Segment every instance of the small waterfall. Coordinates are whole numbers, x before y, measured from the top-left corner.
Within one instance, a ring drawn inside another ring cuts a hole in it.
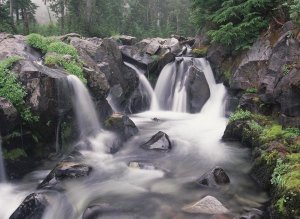
[[[84,84],[80,81],[80,79],[75,76],[71,75],[70,74],[67,78],[70,86],[73,88],[74,95],[72,97],[72,101],[77,120],[78,126],[80,132],[80,136],[84,138],[89,137],[87,136],[95,135],[101,131],[100,123],[98,119],[97,113],[93,102],[91,97],[87,89]]]
[[[177,112],[187,112],[187,94],[185,86],[188,75],[189,68],[193,65],[193,59],[189,57],[177,57],[175,61],[171,63],[164,67],[158,79],[155,89],[155,93],[158,99],[159,107],[164,110],[169,110]]]
[[[153,89],[150,83],[141,70],[137,68],[133,65],[129,63],[125,62],[124,63],[124,64],[134,70],[139,78],[140,83],[139,87],[142,94],[142,91],[145,91],[146,93],[146,97],[151,106],[150,105],[151,110],[155,110],[153,111],[159,110],[158,101],[157,103],[157,98]]]
[[[189,74],[190,68],[194,67],[204,72],[205,77],[210,88],[211,96],[209,100],[204,106],[201,111],[202,112],[206,111],[207,109],[211,110],[212,109],[209,105],[217,98],[216,94],[224,93],[225,89],[223,85],[216,84],[212,70],[207,60],[203,58],[181,57],[177,57],[173,63],[170,63],[164,67],[158,79],[155,89],[155,94],[157,97],[160,109],[169,111],[180,112],[189,112],[188,105],[188,97],[186,87],[187,81]],[[220,109],[221,105],[220,107],[213,107],[213,109]]]
[[[4,164],[2,150],[2,140],[0,136],[0,183],[3,182],[7,181],[6,180],[6,177]]]

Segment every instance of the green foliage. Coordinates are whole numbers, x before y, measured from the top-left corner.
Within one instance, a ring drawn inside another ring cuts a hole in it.
[[[48,55],[46,56],[45,60],[45,64],[49,66],[53,66],[57,65],[63,67],[67,72],[76,76],[82,80],[86,84],[86,80],[83,73],[82,64],[78,57],[78,53],[76,49],[74,47],[63,42],[58,41],[56,38],[50,37],[45,37],[38,34],[31,34],[27,36],[27,41],[29,45],[40,50],[45,53],[50,52],[54,54]],[[65,56],[63,55],[70,55],[71,59],[63,57]]]
[[[278,2],[270,0],[238,0],[240,1],[228,0],[221,1],[213,0],[192,0],[193,4],[193,14],[192,18],[197,25],[201,28],[205,27],[209,29],[208,34],[213,42],[217,42],[229,46],[233,46],[234,49],[239,50],[248,49],[256,39],[262,30],[268,27],[268,19],[273,8],[276,8]]]
[[[5,149],[3,153],[4,159],[9,160],[13,160],[13,161],[23,157],[23,158],[27,157],[27,156],[26,152],[22,149],[21,148],[17,148],[15,149],[7,151]]]
[[[241,110],[238,110],[230,116],[229,121],[229,122],[233,122],[239,120],[243,120],[250,119],[252,115],[250,111],[244,110],[246,111],[239,109]]]
[[[245,92],[248,93],[257,93],[257,89],[255,88],[248,88],[248,90],[247,88]]]
[[[282,66],[282,71],[285,76],[287,76],[293,67],[294,66],[286,64]]]
[[[59,54],[48,55],[45,59],[45,64],[49,66],[53,66],[58,65],[62,67],[68,72],[78,77],[83,83],[87,83],[87,82],[84,76],[81,64],[73,59],[74,60],[70,60],[63,57],[63,55]]]
[[[74,58],[77,58],[78,56],[77,50],[74,47],[63,42],[52,42],[47,48],[47,52],[54,52],[58,54],[65,55],[70,55]]]
[[[14,29],[12,21],[9,15],[9,9],[8,5],[0,5],[0,32],[6,32],[13,33],[14,31]]]
[[[23,58],[17,56],[13,56],[11,57],[6,59],[0,62],[0,96],[5,98],[11,102],[18,110],[20,113],[23,120],[23,121],[31,123],[31,122],[35,122],[39,119],[38,118],[37,116],[33,116],[29,108],[28,109],[25,105],[24,99],[26,95],[26,91],[25,90],[14,74],[14,73],[9,70],[15,62],[16,62]]]
[[[266,127],[263,131],[260,137],[260,140],[264,143],[272,141],[278,139],[283,136],[283,133],[282,126],[275,124],[270,127]]]
[[[291,3],[290,4],[286,3],[285,5],[289,7],[290,12],[290,16],[299,26],[300,24],[300,1],[298,0],[291,0]]]
[[[277,162],[277,164],[272,175],[271,184],[279,186],[281,186],[281,187],[286,183],[283,177],[284,174],[286,174],[289,168],[288,168],[289,166],[285,163],[284,163],[282,159],[278,159]]]
[[[28,35],[26,39],[27,39],[27,42],[30,46],[40,50],[44,53],[46,53],[48,50],[48,46],[53,43],[58,42],[58,40],[53,37],[45,37],[41,35],[33,33],[33,34]]]
[[[192,50],[192,53],[197,57],[205,57],[207,55],[208,47],[203,47],[199,48],[196,48]]]

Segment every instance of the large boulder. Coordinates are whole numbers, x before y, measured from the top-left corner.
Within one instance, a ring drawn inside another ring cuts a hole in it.
[[[210,89],[206,79],[204,73],[195,67],[193,66],[189,69],[188,73],[188,77],[186,83],[186,89],[188,98],[188,102],[189,106],[188,107],[190,112],[193,113],[199,113],[202,108],[210,96]]]
[[[161,131],[160,131],[153,136],[152,136],[150,140],[145,143],[141,145],[142,148],[148,150],[149,150],[168,151],[172,149],[172,145],[168,135],[165,133]]]
[[[236,90],[245,90],[249,88],[258,88],[260,80],[266,75],[267,71],[267,64],[269,60],[272,53],[272,48],[271,44],[269,40],[262,37],[258,40],[255,43],[251,48],[244,56],[236,71],[234,72],[233,76],[230,81],[230,88]]]
[[[10,219],[42,219],[44,213],[49,204],[48,198],[45,193],[33,193],[29,195],[25,198],[25,199],[9,218]]]
[[[225,206],[224,208],[223,204],[214,197],[210,196],[207,196],[195,203],[190,204],[183,207],[182,210],[187,213],[196,214],[224,214],[229,213],[229,211]]]
[[[4,98],[0,97],[0,132],[2,136],[7,134],[16,128],[20,121],[19,118],[19,114],[15,107],[14,107],[12,103]]]

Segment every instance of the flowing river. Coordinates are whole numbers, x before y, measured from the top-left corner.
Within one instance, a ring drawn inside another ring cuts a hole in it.
[[[83,155],[82,161],[94,169],[89,177],[76,181],[70,181],[63,183],[64,192],[52,191],[50,195],[52,205],[46,209],[43,219],[90,219],[99,218],[142,219],[146,218],[157,219],[181,219],[188,218],[207,219],[213,216],[202,214],[189,214],[182,211],[183,206],[198,201],[208,195],[215,197],[229,210],[232,217],[238,215],[246,209],[261,208],[268,198],[265,192],[261,191],[249,175],[250,165],[250,151],[238,144],[222,142],[221,138],[225,129],[228,120],[225,115],[226,88],[221,84],[216,84],[210,65],[205,59],[184,58],[178,67],[174,63],[168,64],[162,72],[156,86],[155,90],[150,90],[148,82],[146,85],[150,98],[157,98],[149,111],[129,116],[138,127],[139,133],[126,142],[119,152],[113,155],[106,152],[107,146],[113,144],[117,136],[101,129],[101,125],[95,124],[96,118],[94,110],[86,109],[93,106],[85,90],[77,79],[69,78],[69,82],[77,94],[82,97],[76,99],[75,110],[78,114],[79,125],[82,129],[81,135],[86,135],[91,147],[80,151]],[[7,219],[14,211],[28,194],[32,193],[53,167],[51,163],[31,173],[20,182],[12,184],[3,182],[0,186],[0,219]],[[191,66],[203,71],[210,89],[210,97],[200,112],[195,114],[190,114],[186,106],[187,96],[185,89],[186,74]],[[222,167],[227,173],[230,179],[230,185],[213,188],[205,187],[197,188],[189,186],[191,182],[195,181],[202,175],[216,166]],[[172,144],[172,149],[167,152],[146,150],[139,147],[159,131],[163,131],[168,134]],[[106,210],[96,217],[84,218],[83,213],[87,214],[86,208],[94,205],[103,206]],[[133,168],[130,162],[139,162],[144,164],[145,169]],[[146,78],[140,75],[144,84]]]

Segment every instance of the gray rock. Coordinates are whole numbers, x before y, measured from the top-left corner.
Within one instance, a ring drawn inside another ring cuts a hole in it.
[[[38,189],[56,189],[60,190],[61,189],[60,184],[62,181],[76,179],[88,176],[92,170],[93,169],[89,166],[85,164],[73,161],[68,161],[68,159],[64,159],[66,160],[62,161],[58,164],[56,166],[48,175],[38,187]]]
[[[188,98],[188,102],[189,106],[188,107],[190,112],[193,113],[199,113],[202,108],[210,96],[210,91],[209,86],[205,77],[204,73],[198,69],[194,67],[190,67],[188,74],[188,77],[186,83],[186,87]]]
[[[215,187],[219,185],[225,185],[230,183],[230,180],[228,176],[224,170],[220,167],[215,167],[215,168],[206,173],[199,178],[196,182],[196,184],[202,186]]]
[[[222,214],[229,213],[229,210],[225,207],[224,207],[222,203],[215,198],[211,196],[207,196],[195,203],[190,204],[183,207],[182,210],[187,213],[196,214]]]
[[[140,146],[143,148],[149,150],[150,150],[168,151],[172,149],[172,145],[168,135],[165,133],[161,131],[160,131],[153,136],[152,136],[150,140]]]
[[[16,126],[20,123],[18,111],[16,109],[12,104],[12,103],[4,98],[0,97],[0,131],[2,136],[7,134],[16,128]]]
[[[29,195],[25,198],[25,199],[9,218],[10,219],[42,219],[44,213],[46,208],[49,204],[47,197],[44,193],[33,193]]]
[[[269,40],[263,38],[259,38],[251,48],[245,55],[234,74],[230,81],[230,88],[236,90],[241,90],[239,89],[245,90],[249,88],[258,88],[260,79],[266,75],[267,71],[267,63],[269,60],[272,52],[272,48]]]

